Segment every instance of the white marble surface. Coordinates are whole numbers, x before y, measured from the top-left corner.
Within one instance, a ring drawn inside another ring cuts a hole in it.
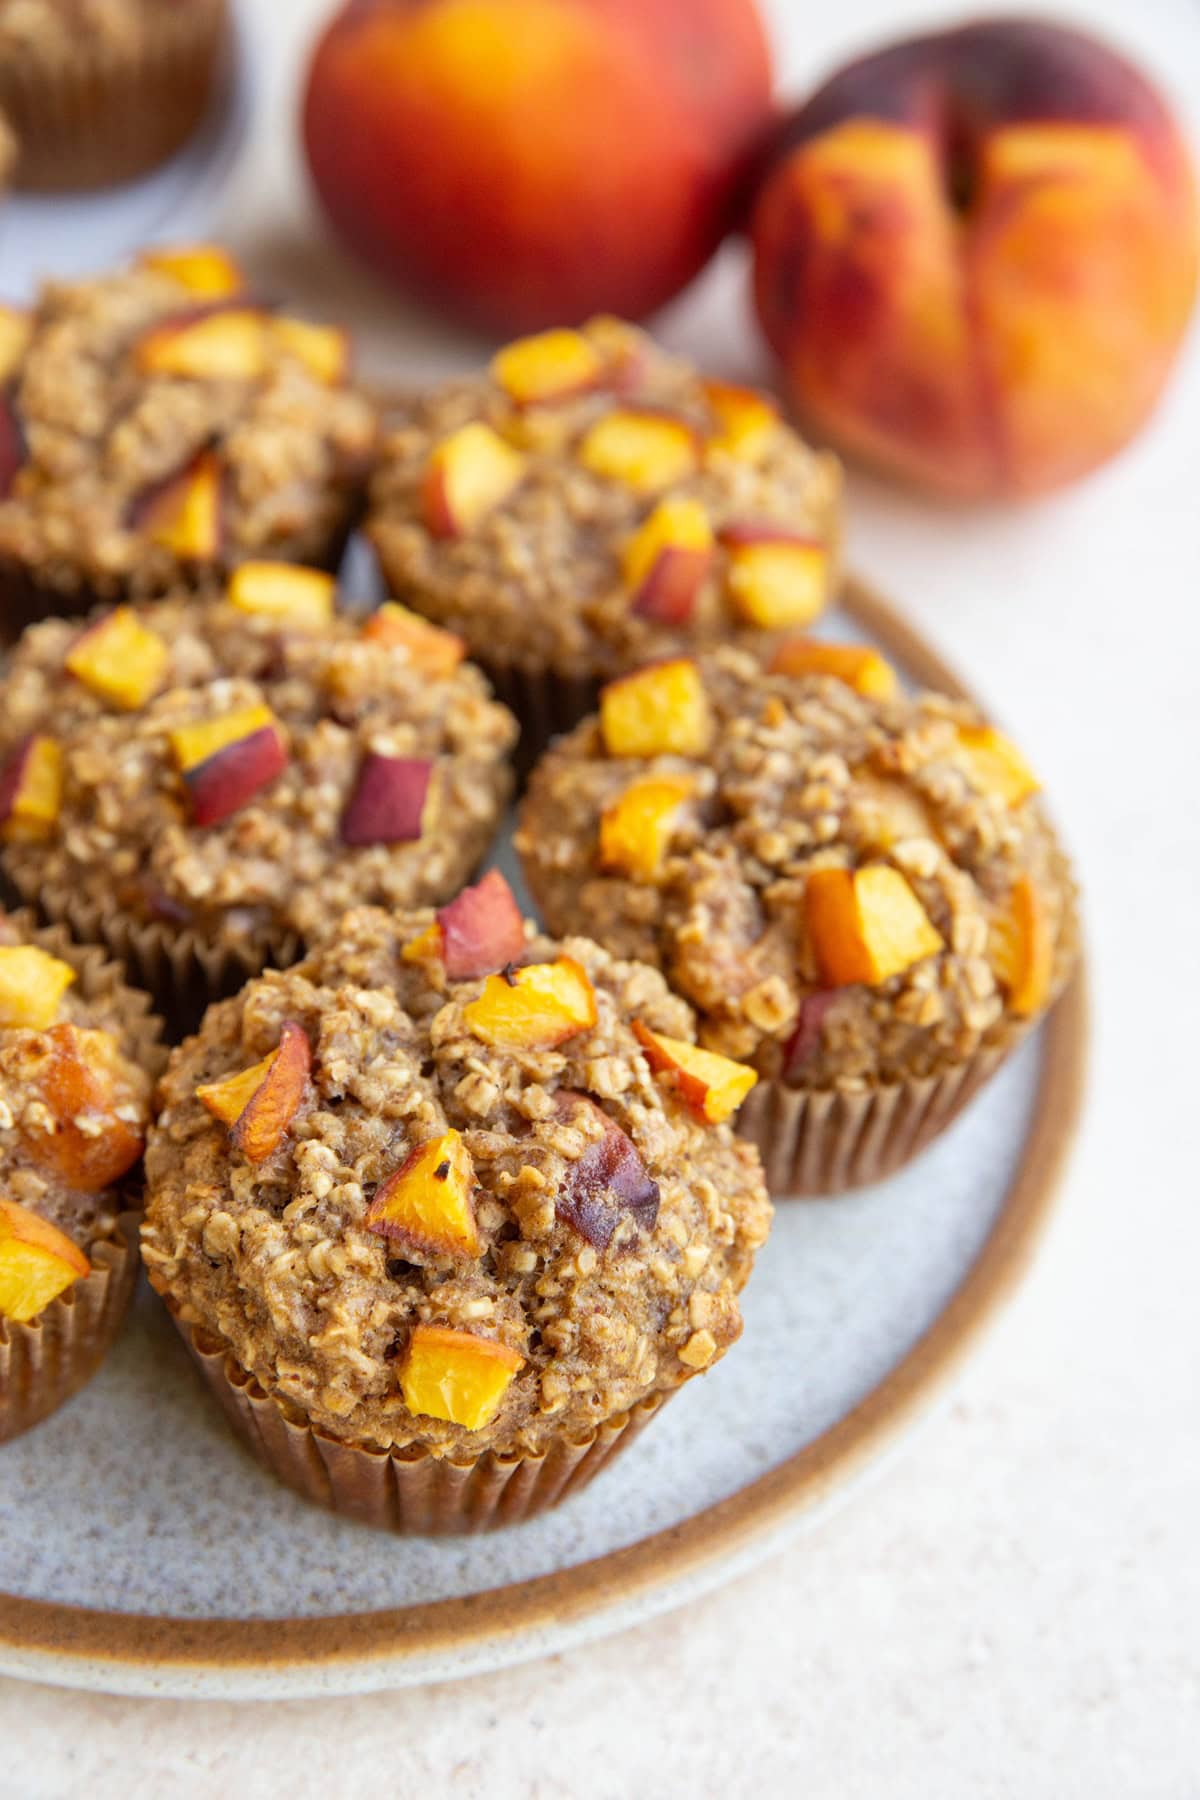
[[[1200,456],[1200,356],[1196,340],[1157,423],[1121,462],[1073,493],[1020,512],[946,513],[856,477],[850,541],[856,565],[895,594],[1004,713],[1048,781],[1086,876],[1098,998],[1092,1108],[1058,1218],[1034,1276],[946,1411],[887,1475],[821,1529],[750,1576],[684,1611],[569,1656],[457,1685],[354,1700],[257,1706],[121,1701],[0,1682],[0,1795],[342,1795],[383,1787],[401,1795],[615,1797],[662,1787],[705,1794],[948,1800],[1193,1800],[1200,1795],[1200,1211],[1185,1133],[1195,1097],[1195,1006],[1200,994],[1200,841],[1192,784],[1200,751],[1200,581],[1195,473]],[[313,238],[287,144],[295,50],[324,8],[317,0],[258,9],[272,59],[258,141],[229,200],[228,227],[253,269],[360,319],[378,364],[436,372],[470,356],[466,343],[430,332]],[[1105,28],[1159,71],[1200,138],[1200,19],[1191,0],[1060,0],[1056,10]],[[793,87],[910,15],[893,0],[847,0],[830,10],[779,0],[771,7]],[[744,367],[735,256],[664,322],[672,340]],[[953,16],[957,7],[926,3],[922,17]]]

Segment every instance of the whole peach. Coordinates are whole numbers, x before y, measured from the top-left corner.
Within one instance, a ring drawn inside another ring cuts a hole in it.
[[[836,74],[779,132],[753,212],[756,305],[800,409],[817,429],[852,451],[934,489],[969,496],[1029,494],[1071,481],[1115,453],[1141,427],[1164,385],[1192,307],[1197,275],[1197,215],[1189,157],[1171,116],[1147,79],[1111,49],[1077,32],[1030,20],[1009,18],[891,45]]]
[[[770,120],[770,60],[755,0],[352,0],[335,17],[314,51],[304,105],[303,136],[316,189],[341,238],[381,272],[464,320],[512,332],[581,319],[600,310],[638,318],[667,301],[701,269],[726,233],[749,155]]]

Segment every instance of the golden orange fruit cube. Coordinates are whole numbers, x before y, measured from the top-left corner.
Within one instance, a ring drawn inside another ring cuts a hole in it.
[[[0,833],[7,842],[42,842],[52,834],[61,811],[64,774],[64,760],[61,747],[53,737],[35,734],[23,739],[0,769]]]
[[[119,606],[78,637],[64,660],[66,669],[97,696],[126,711],[136,711],[159,690],[170,663],[170,651],[164,639],[143,623],[131,606]]]
[[[277,725],[276,717],[269,707],[259,704],[173,728],[168,735],[178,770],[185,774],[199,767],[222,750],[255,734],[259,731]]]
[[[829,598],[829,555],[825,545],[772,524],[732,524],[722,531],[721,540],[728,552],[727,588],[734,607],[746,621],[762,629],[780,629],[811,624],[825,608]]]
[[[334,616],[337,583],[333,576],[322,571],[293,564],[267,561],[248,561],[239,565],[228,581],[227,598],[234,607],[247,614],[275,619],[288,623],[316,629],[330,624]]]
[[[135,345],[135,362],[139,373],[205,381],[251,381],[259,379],[266,369],[267,318],[259,307],[216,306],[211,310],[169,319],[151,328]]]
[[[1041,784],[1018,749],[1008,738],[991,726],[958,726],[956,732],[957,741],[955,758],[964,768],[975,786],[1010,807],[1015,807],[1039,791]]]
[[[714,727],[706,693],[697,663],[689,659],[677,659],[649,666],[606,685],[601,693],[600,712],[601,732],[609,755],[646,758],[664,754],[699,757],[707,751]]]
[[[90,1272],[90,1263],[81,1250],[59,1229],[24,1206],[7,1199],[0,1199],[0,1316],[17,1323],[26,1323],[38,1316],[58,1295]]]
[[[427,621],[423,617],[397,602],[385,601],[367,619],[362,628],[362,639],[388,647],[406,649],[412,666],[434,677],[448,677],[461,663],[466,653],[466,644],[462,638]]]
[[[637,880],[652,881],[661,871],[673,832],[678,824],[682,808],[695,791],[693,782],[684,778],[647,778],[634,782],[605,807],[601,817],[599,841],[602,867],[619,871]]]
[[[496,1341],[452,1328],[418,1325],[413,1328],[399,1374],[401,1390],[406,1407],[415,1415],[438,1419],[473,1431],[482,1429],[493,1420],[512,1381],[526,1360],[517,1352]]]
[[[52,1026],[37,1047],[38,1054],[32,1059],[29,1089],[53,1119],[53,1130],[22,1126],[22,1141],[33,1163],[55,1170],[74,1190],[96,1193],[113,1185],[138,1162],[145,1144],[138,1116],[128,1117],[131,1104],[140,1112],[140,1093],[131,1083],[131,1072],[124,1063],[119,1042],[111,1033],[66,1022]]]
[[[798,677],[817,675],[838,679],[867,698],[889,699],[899,691],[899,681],[895,670],[878,651],[869,646],[836,644],[809,638],[794,638],[778,646],[769,663],[769,672]]]
[[[715,539],[705,507],[693,497],[677,496],[663,499],[627,542],[622,553],[622,572],[625,585],[634,594],[634,611],[668,624],[682,624],[690,615],[713,559]]]
[[[490,370],[492,377],[514,403],[520,406],[542,404],[574,397],[591,389],[603,379],[606,365],[600,352],[581,332],[567,329],[552,329],[511,342],[493,357]]]
[[[215,452],[204,451],[185,469],[140,498],[131,510],[131,525],[152,543],[183,560],[205,560],[216,556],[221,547],[223,532],[222,505],[223,468]]]
[[[619,409],[605,415],[589,428],[577,449],[580,464],[594,475],[620,482],[640,494],[656,494],[688,479],[699,466],[698,442],[693,428],[683,419],[648,410]]]
[[[450,1129],[412,1151],[400,1166],[377,1189],[366,1217],[366,1229],[429,1254],[474,1257],[480,1253],[480,1240],[473,1207],[474,1169],[470,1154],[458,1130]]]
[[[441,960],[449,980],[475,979],[515,964],[525,950],[524,919],[508,882],[498,870],[490,870],[477,884],[467,887],[437,913],[436,921],[402,949],[402,960],[414,963]]]
[[[827,987],[857,984],[878,985],[941,950],[945,944],[903,874],[886,864],[869,864],[855,871],[837,868],[814,870],[808,877],[805,890],[805,924],[822,978]]]
[[[549,1050],[597,1023],[596,995],[586,971],[572,958],[563,956],[550,963],[531,964],[487,977],[482,995],[465,1007],[463,1017],[468,1028],[483,1041],[504,1049]]]
[[[340,327],[321,325],[284,315],[272,318],[269,324],[269,336],[276,349],[302,364],[314,379],[325,386],[334,387],[345,381],[350,370],[351,350],[349,335]]]
[[[232,256],[225,250],[215,245],[152,246],[142,252],[138,260],[142,267],[172,277],[198,299],[217,300],[238,292],[245,286],[244,274]]]
[[[717,1124],[726,1120],[736,1111],[758,1080],[757,1073],[748,1066],[685,1041],[653,1032],[641,1020],[634,1020],[633,1029],[656,1076],[665,1076],[693,1115],[702,1123]]]
[[[989,957],[997,979],[1006,991],[1008,1009],[1018,1017],[1031,1017],[1045,1006],[1053,985],[1055,950],[1050,914],[1036,884],[1024,874],[1016,881],[1003,911],[993,920],[989,934]]]
[[[421,491],[421,510],[425,525],[435,538],[452,539],[469,535],[487,515],[506,500],[520,484],[525,474],[527,460],[487,425],[478,421],[465,425],[440,442],[429,456]]]
[[[708,447],[749,463],[757,463],[762,459],[776,434],[779,424],[779,409],[767,397],[752,389],[717,379],[708,379],[702,384],[705,397],[718,423],[718,430],[708,436]]]
[[[198,1086],[196,1096],[211,1114],[229,1127],[231,1141],[254,1165],[263,1162],[280,1147],[301,1104],[311,1069],[311,1046],[306,1031],[295,1021],[282,1023],[279,1048],[256,1065],[222,1081]]]
[[[63,996],[76,979],[76,972],[70,965],[37,946],[0,946],[0,1027],[41,1031],[52,1025],[58,1015]]]
[[[32,317],[27,311],[0,302],[0,384],[6,383],[15,372],[25,352],[32,334]]]

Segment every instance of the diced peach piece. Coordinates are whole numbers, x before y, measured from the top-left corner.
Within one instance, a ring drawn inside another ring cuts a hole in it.
[[[418,1325],[413,1328],[399,1377],[404,1403],[412,1414],[442,1420],[472,1431],[483,1429],[495,1416],[512,1381],[526,1359],[502,1343],[452,1328]]]
[[[41,842],[52,834],[60,813],[63,787],[63,753],[56,740],[48,736],[35,734],[23,739],[0,770],[0,834],[9,842]]]
[[[716,379],[708,379],[703,384],[705,397],[718,422],[719,430],[708,437],[709,448],[721,451],[744,462],[757,463],[763,458],[779,427],[779,412],[774,403],[756,390]]]
[[[461,637],[432,624],[408,608],[394,601],[385,601],[365,622],[361,631],[364,640],[393,648],[405,648],[414,667],[434,677],[446,677],[453,673],[466,655],[466,643]]]
[[[17,477],[27,461],[28,448],[23,428],[13,399],[0,388],[0,501],[8,498],[12,493]]]
[[[1049,912],[1038,888],[1028,876],[1021,876],[1015,883],[1004,911],[993,921],[989,936],[989,957],[998,980],[1006,990],[1009,1010],[1019,1017],[1033,1016],[1045,1006],[1053,984],[1055,948]]]
[[[65,668],[94,694],[127,712],[139,709],[158,691],[171,658],[166,641],[141,621],[133,608],[121,605],[95,623],[76,639],[65,659]]]
[[[499,970],[515,962],[525,950],[524,920],[509,884],[500,872],[492,869],[476,885],[467,888],[437,914],[436,922],[404,948],[403,959],[414,963],[440,957],[449,979],[473,979]]]
[[[47,1031],[30,1082],[30,1089],[54,1121],[52,1131],[23,1128],[23,1140],[32,1160],[41,1167],[55,1170],[70,1187],[85,1192],[99,1192],[112,1186],[138,1162],[145,1144],[141,1129],[121,1114],[138,1098],[125,1069],[118,1040],[110,1033],[63,1022]]]
[[[606,1249],[625,1213],[644,1231],[653,1231],[657,1219],[660,1197],[659,1187],[649,1174],[633,1141],[589,1094],[561,1089],[555,1096],[556,1111],[563,1122],[599,1126],[599,1135],[590,1137],[582,1156],[568,1164],[556,1203],[556,1215],[597,1248]]]
[[[370,751],[363,760],[357,782],[343,815],[340,830],[343,843],[356,847],[417,841],[422,835],[425,810],[434,767],[430,759],[394,757]]]
[[[306,1032],[296,1021],[283,1022],[278,1049],[254,1067],[217,1083],[200,1085],[196,1096],[212,1115],[230,1128],[231,1141],[253,1165],[265,1161],[282,1145],[303,1099],[311,1068],[311,1046]]]
[[[0,385],[6,383],[15,373],[28,345],[32,332],[32,317],[27,311],[0,303]]]
[[[252,381],[261,378],[266,366],[267,318],[260,307],[222,305],[168,319],[152,328],[136,343],[135,364],[141,374],[207,381]]]
[[[142,267],[171,277],[199,300],[218,300],[238,292],[245,287],[245,277],[239,265],[227,251],[215,245],[153,246],[143,251],[138,260]]]
[[[758,1076],[752,1068],[683,1040],[655,1033],[639,1020],[634,1020],[633,1029],[656,1076],[665,1075],[693,1116],[703,1123],[719,1125],[734,1113],[757,1082]]]
[[[276,348],[302,364],[314,379],[325,386],[334,387],[344,382],[349,374],[351,359],[351,346],[348,334],[339,327],[320,325],[288,316],[278,316],[269,321],[270,337]]]
[[[869,864],[855,871],[835,868],[815,870],[808,877],[805,892],[805,922],[823,981],[833,987],[860,983],[876,986],[943,949],[943,941],[903,874],[886,864]]]
[[[201,826],[213,825],[232,815],[279,775],[288,763],[288,752],[279,726],[269,707],[259,705],[172,729],[170,740],[176,763],[188,786],[194,823]]]
[[[796,638],[779,645],[769,664],[770,672],[799,677],[814,675],[834,677],[868,698],[887,699],[898,692],[899,684],[895,670],[878,651],[869,646],[834,644],[810,638]]]
[[[434,538],[451,539],[469,535],[491,511],[503,503],[524,479],[526,459],[487,425],[478,421],[465,425],[440,442],[429,458],[422,486],[421,505],[423,520]]]
[[[588,339],[601,355],[605,365],[605,386],[616,393],[629,394],[638,387],[646,371],[648,359],[648,339],[639,328],[618,317],[602,314],[589,320],[586,329]]]
[[[36,946],[0,946],[0,1027],[41,1031],[52,1025],[58,1015],[63,996],[76,979],[76,972],[70,965]]]
[[[598,385],[607,371],[604,358],[588,337],[574,330],[553,329],[512,342],[495,356],[491,365],[491,375],[512,401],[521,406],[541,404],[572,398]]]
[[[829,598],[829,556],[825,545],[773,524],[749,522],[727,525],[720,537],[729,554],[727,586],[735,607],[747,621],[765,630],[811,624],[823,610]]]
[[[605,415],[589,428],[578,448],[580,464],[595,475],[622,483],[640,494],[654,494],[686,480],[699,466],[699,448],[696,433],[685,420],[660,412],[619,409]]]
[[[247,561],[238,566],[229,580],[227,599],[237,609],[251,615],[276,619],[289,624],[316,629],[330,624],[334,616],[337,583],[334,577],[322,571],[287,563],[264,561]]]
[[[634,595],[633,611],[666,624],[683,624],[690,616],[713,559],[715,540],[707,513],[699,501],[685,496],[663,499],[627,543],[621,559],[624,582]]]
[[[576,960],[563,956],[550,963],[531,964],[488,977],[482,995],[464,1009],[464,1022],[480,1040],[506,1049],[549,1050],[597,1023],[596,995],[587,973]]]
[[[91,1272],[89,1260],[64,1233],[29,1209],[13,1201],[0,1198],[0,1315],[16,1323],[26,1323],[38,1316],[59,1294]]]
[[[184,469],[138,499],[131,510],[130,524],[151,542],[183,560],[209,560],[220,552],[223,534],[222,513],[223,470],[216,453],[204,450]]]
[[[1040,790],[1041,784],[1015,745],[995,728],[988,726],[975,727],[959,726],[957,730],[957,759],[965,768],[974,784],[1009,807],[1015,807]]]
[[[475,1257],[480,1254],[480,1241],[473,1208],[474,1170],[472,1160],[459,1131],[451,1129],[413,1150],[397,1170],[378,1187],[366,1217],[366,1229],[430,1254]]]
[[[697,665],[689,659],[678,659],[649,666],[612,682],[602,690],[600,705],[601,730],[608,754],[621,757],[651,757],[663,754],[702,756],[710,744],[713,726],[707,695]]]
[[[653,881],[659,875],[683,806],[694,792],[694,783],[684,778],[647,778],[634,782],[603,810],[600,825],[600,860],[605,868],[617,870],[637,880]]]

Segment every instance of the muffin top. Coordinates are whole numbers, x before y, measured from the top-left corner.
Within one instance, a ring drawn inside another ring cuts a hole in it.
[[[554,746],[533,777],[517,839],[530,885],[552,929],[567,918],[618,954],[651,962],[699,1009],[701,1042],[797,1086],[848,1091],[940,1073],[1005,1035],[1055,997],[1069,972],[1074,940],[1072,887],[1066,865],[1020,754],[968,704],[931,693],[907,698],[878,652],[801,640],[777,653],[775,673],[735,650],[655,666],[607,687],[600,712]]]
[[[717,1359],[741,1332],[737,1298],[771,1218],[757,1157],[722,1121],[752,1076],[722,1063],[692,1111],[668,1076],[654,1076],[641,1040],[654,1032],[691,1039],[692,1013],[651,969],[614,959],[584,938],[554,943],[523,923],[503,879],[493,874],[438,914],[355,909],[317,952],[285,973],[270,972],[209,1010],[201,1032],[173,1054],[148,1152],[148,1207],[142,1246],[151,1281],[184,1319],[215,1335],[282,1405],[340,1439],[383,1447],[425,1446],[434,1452],[537,1451],[559,1436],[578,1437],[645,1398],[670,1390]]]
[[[30,315],[0,307],[0,563],[11,561],[60,591],[158,593],[185,576],[192,582],[251,556],[320,561],[330,553],[349,519],[376,443],[374,412],[364,397],[346,386],[348,347],[344,333],[283,316],[244,290],[242,274],[223,250],[149,251],[133,271],[76,283],[48,282]]]
[[[245,563],[219,599],[179,596],[149,605],[97,611],[88,622],[49,620],[26,630],[0,681],[0,829],[7,868],[24,893],[70,892],[211,941],[250,940],[275,945],[282,933],[311,938],[356,900],[407,906],[446,898],[468,876],[490,841],[512,783],[507,758],[517,727],[453,637],[389,604],[363,622],[335,612],[333,578],[287,564]]]
[[[164,0],[0,0],[0,55],[17,53],[57,55],[76,50],[82,33],[95,43],[122,49],[140,44],[146,16],[164,10]]]
[[[611,673],[686,646],[739,637],[755,645],[767,634],[808,623],[824,605],[836,578],[840,473],[835,458],[814,453],[784,424],[772,402],[750,390],[704,379],[632,327],[601,317],[578,331],[555,331],[520,341],[498,354],[485,377],[455,382],[411,400],[392,423],[373,484],[368,528],[395,589],[495,662],[582,676]]]
[[[28,915],[0,914],[0,1319],[28,1320],[88,1270],[86,1251],[98,1241],[112,1237],[123,1204],[118,1185],[140,1159],[151,1112],[152,1077],[159,1065],[156,1022],[149,1017],[144,998],[123,987],[114,968],[97,951],[73,946],[63,932],[34,930]]]

